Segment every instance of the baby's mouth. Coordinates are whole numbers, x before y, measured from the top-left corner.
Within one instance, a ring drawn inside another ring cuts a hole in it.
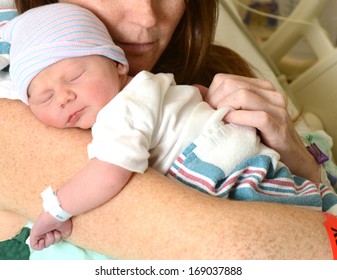
[[[80,111],[77,111],[72,114],[68,117],[67,124],[71,126],[75,124],[79,119],[81,116],[81,114],[82,110],[78,110]]]

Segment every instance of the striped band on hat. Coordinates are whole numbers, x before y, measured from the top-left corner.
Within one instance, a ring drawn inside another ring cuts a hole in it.
[[[91,12],[76,5],[63,3],[58,3],[47,5],[32,9],[17,17],[4,26],[0,28],[0,35],[1,39],[10,43],[10,74],[19,95],[18,98],[28,105],[27,90],[29,85],[33,78],[41,71],[47,67],[57,62],[66,58],[94,55],[100,55],[105,56],[124,65],[128,68],[128,63],[122,49],[114,44],[112,39],[105,25]]]

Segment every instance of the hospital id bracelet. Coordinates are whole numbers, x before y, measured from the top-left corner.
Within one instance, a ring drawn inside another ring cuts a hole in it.
[[[61,208],[61,204],[56,194],[49,185],[41,194],[41,195],[43,202],[43,207],[46,212],[47,212],[56,219],[63,222],[69,219],[72,215],[68,213]]]
[[[329,157],[321,151],[315,143],[310,143],[310,145],[306,147],[307,149],[315,159],[318,164],[322,164],[329,160]]]

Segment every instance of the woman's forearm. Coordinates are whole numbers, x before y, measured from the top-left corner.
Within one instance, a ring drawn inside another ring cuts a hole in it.
[[[74,226],[70,241],[79,246],[119,258],[158,259],[314,259],[331,258],[330,243],[323,225],[324,217],[320,213],[289,206],[263,203],[231,201],[212,197],[201,193],[165,177],[150,169],[143,175],[134,175],[124,189],[114,198],[99,208],[74,218]],[[40,192],[48,185],[58,188],[62,185],[88,162],[86,148],[91,138],[90,132],[78,130],[58,130],[45,127],[33,118],[27,107],[17,102],[6,100],[0,100],[0,123],[1,127],[0,140],[0,210],[12,211],[34,220],[41,210]]]
[[[152,170],[148,170],[148,175],[151,179],[137,175],[133,177],[130,183],[111,201],[102,207],[87,214],[79,216],[74,219],[74,230],[71,240],[81,246],[100,251],[113,256],[122,258],[151,259],[322,259],[331,258],[331,249],[323,224],[324,218],[321,213],[298,208],[294,206],[257,202],[247,202],[233,201],[209,196],[185,186],[172,184],[172,180],[163,177]],[[86,230],[95,227],[100,229],[96,232]]]
[[[21,231],[23,227],[27,224],[28,220],[24,217],[16,213],[12,212],[4,211],[0,211],[0,221],[3,226],[1,227],[0,236],[0,242],[3,241],[10,239]]]
[[[34,219],[38,214],[41,209],[41,201],[40,194],[49,184],[54,188],[58,188],[67,181],[88,162],[86,147],[91,139],[90,131],[76,130],[61,130],[47,127],[40,123],[31,113],[28,107],[20,102],[8,100],[0,99],[0,124],[1,128],[0,139],[0,151],[1,155],[0,166],[1,173],[0,178],[1,197],[0,204],[0,209],[17,212],[27,218]]]

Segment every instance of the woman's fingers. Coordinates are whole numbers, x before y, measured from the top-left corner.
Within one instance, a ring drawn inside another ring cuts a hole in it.
[[[205,101],[215,108],[219,108],[229,106],[235,109],[227,114],[224,119],[227,122],[250,126],[258,129],[263,142],[269,147],[277,151],[280,155],[282,160],[290,169],[295,174],[310,179],[315,182],[317,181],[318,168],[312,157],[307,151],[295,129],[293,122],[287,110],[287,100],[284,95],[276,91],[271,83],[263,80],[232,75],[222,74],[215,75],[215,77],[207,93],[203,95]]]
[[[258,129],[264,143],[268,146],[278,151],[282,150],[285,143],[293,145],[293,131],[294,129],[291,118],[288,113],[286,99],[284,95],[276,91],[271,83],[263,80],[238,76],[222,74],[218,74],[214,79],[207,95],[209,103],[216,108],[220,108],[225,106],[229,106],[235,109],[226,115],[224,120],[228,122],[254,127]]]
[[[213,82],[208,91],[204,96],[205,101],[215,108],[219,108],[225,106],[231,106],[236,109],[257,110],[264,108],[265,103],[272,104],[277,106],[286,107],[286,100],[283,94],[276,92],[274,88],[270,82],[262,80],[237,76],[223,74],[219,74],[214,78]],[[256,97],[261,97],[258,99],[254,98]]]
[[[236,75],[230,74],[224,74],[220,73],[215,75],[212,83],[216,84],[220,84],[224,81],[229,81],[234,80],[232,81],[247,83],[253,85],[258,86],[265,89],[270,90],[271,90],[275,89],[272,83],[267,80],[260,79],[258,78],[254,78]]]
[[[286,114],[282,114],[279,110],[278,116],[272,115],[264,111],[233,110],[225,116],[225,121],[227,122],[254,127],[258,129],[262,138],[263,142],[268,146],[277,150],[279,150],[280,146],[285,145],[284,141],[288,138],[289,120],[290,121]]]
[[[225,96],[219,92],[218,97],[213,98],[217,101],[217,109],[226,106],[230,106],[237,110],[241,110],[256,111],[263,110],[271,114],[273,114],[275,108],[286,109],[287,105],[286,100],[282,94],[276,92],[256,89],[255,90],[240,89]]]
[[[260,130],[263,141],[272,148],[279,148],[280,144],[287,139],[289,130],[293,127],[292,122],[287,110],[287,104],[286,99],[283,94],[276,92],[271,83],[263,80],[223,74],[218,74],[214,79],[207,95],[208,100],[213,107],[220,108],[228,105],[236,110],[226,115],[225,120],[228,122],[255,127]]]

